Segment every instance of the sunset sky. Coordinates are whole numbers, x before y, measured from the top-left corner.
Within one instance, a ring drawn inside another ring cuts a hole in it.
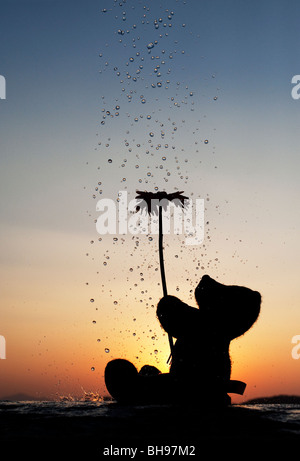
[[[126,190],[131,201],[138,190],[182,191],[192,199],[201,198],[205,201],[205,238],[202,245],[186,246],[183,235],[165,235],[165,263],[168,292],[195,306],[194,290],[203,274],[208,274],[222,283],[244,285],[260,292],[263,300],[260,318],[251,330],[231,343],[232,378],[247,382],[247,387],[244,397],[232,396],[236,402],[259,396],[300,393],[300,361],[292,358],[292,338],[300,333],[299,235],[300,101],[292,98],[292,76],[300,74],[300,3],[296,0],[193,0],[113,1],[2,0],[0,19],[0,74],[6,79],[6,99],[0,100],[0,185],[1,281],[0,334],[6,339],[6,360],[0,360],[0,398],[20,392],[36,397],[82,396],[85,392],[106,393],[103,378],[105,363],[115,357],[127,358],[139,368],[148,362],[167,372],[168,340],[155,317],[155,307],[162,294],[160,280],[157,235],[98,235],[96,228],[98,199],[109,198],[118,206],[118,192]]]

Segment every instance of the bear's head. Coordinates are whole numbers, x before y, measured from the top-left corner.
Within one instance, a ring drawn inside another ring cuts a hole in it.
[[[209,322],[214,324],[220,330],[232,339],[245,333],[254,323],[257,319],[260,312],[261,296],[259,292],[250,289],[243,286],[231,285],[225,285],[218,282],[213,279],[208,275],[204,275],[195,290],[195,298],[204,318]]]

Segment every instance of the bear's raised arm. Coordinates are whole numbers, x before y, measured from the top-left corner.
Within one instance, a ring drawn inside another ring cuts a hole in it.
[[[160,323],[164,330],[175,338],[193,334],[199,329],[200,317],[200,313],[199,309],[190,306],[182,301],[177,297],[168,295],[162,298],[157,305],[157,316]]]

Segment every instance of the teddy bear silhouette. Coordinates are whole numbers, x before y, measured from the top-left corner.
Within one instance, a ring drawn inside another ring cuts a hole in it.
[[[172,353],[172,357],[169,373],[162,373],[155,367],[144,364],[139,373],[133,364],[127,360],[121,359],[114,359],[107,364],[105,371],[105,382],[108,391],[115,400],[125,402],[173,402],[178,400],[179,396],[190,395],[197,400],[209,399],[222,404],[230,404],[231,400],[227,393],[234,393],[243,394],[246,386],[244,382],[231,380],[231,361],[229,353],[230,342],[250,329],[259,316],[261,304],[261,294],[243,286],[221,284],[205,274],[195,290],[195,298],[199,308],[192,307],[182,302],[179,298],[169,295],[162,298],[157,305],[157,317],[163,329],[176,340]]]

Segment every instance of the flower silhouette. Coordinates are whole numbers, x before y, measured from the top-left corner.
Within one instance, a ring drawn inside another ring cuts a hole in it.
[[[140,199],[141,202],[136,208],[137,211],[141,211],[146,210],[150,214],[155,214],[155,215],[159,214],[159,209],[161,208],[166,209],[168,205],[168,202],[175,202],[175,206],[179,206],[184,207],[184,200],[188,200],[188,197],[182,195],[184,191],[169,194],[164,191],[159,191],[155,193],[151,192],[143,191],[136,191],[137,193],[136,199]]]
[[[167,296],[167,290],[163,254],[163,233],[162,210],[168,208],[169,202],[173,202],[175,206],[179,206],[184,207],[184,201],[189,199],[187,197],[182,195],[184,191],[169,194],[164,191],[159,191],[155,193],[144,191],[136,191],[137,194],[136,199],[140,199],[142,201],[137,205],[136,210],[137,212],[142,211],[146,211],[149,215],[153,214],[159,216],[159,255],[161,276],[164,296]],[[171,354],[168,360],[169,361],[172,355],[173,347],[173,338],[169,333],[169,341],[171,352]]]

